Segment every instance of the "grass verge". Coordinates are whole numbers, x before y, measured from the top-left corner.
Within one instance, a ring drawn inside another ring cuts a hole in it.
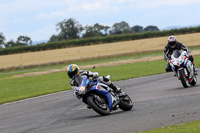
[[[9,78],[14,74],[10,74],[6,76],[4,75],[0,75],[0,104],[1,104],[18,100],[42,95],[71,89],[69,82],[69,79],[66,73],[67,72],[59,72],[57,73],[53,73],[45,75],[41,75],[29,77],[13,78]],[[111,81],[123,80],[126,79],[144,76],[162,73],[166,72],[165,71],[166,62],[163,60],[158,60],[156,61],[151,61],[129,64],[114,66],[103,67],[94,69],[90,69],[90,71],[100,72],[100,75],[106,75],[110,74],[111,76]],[[196,66],[199,67],[200,65],[200,56],[196,56],[195,58]]]
[[[199,133],[200,131],[200,121],[193,121],[195,122],[190,122],[178,125],[175,125],[166,127],[158,128],[146,131],[138,132],[135,133]]]
[[[60,72],[56,73],[50,73],[52,74],[34,76],[30,77],[14,78],[0,76],[0,87],[1,85],[0,92],[0,104],[4,103],[18,100],[27,98],[41,95],[60,91],[71,89],[70,85],[69,84],[69,79],[66,73],[67,72]],[[100,75],[106,75],[110,74],[111,76],[111,80],[113,81],[120,80],[137,77],[149,75],[156,74],[164,72],[164,68],[166,63],[162,60],[157,61],[149,62],[144,62],[131,64],[115,66],[96,68],[98,69],[91,69],[92,72],[96,71],[100,73]]]

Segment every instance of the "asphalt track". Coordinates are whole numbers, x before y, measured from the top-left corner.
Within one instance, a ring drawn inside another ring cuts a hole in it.
[[[101,116],[99,115],[91,109],[87,109],[86,105],[73,96],[73,91],[67,91],[43,96],[20,101],[6,104],[0,106],[0,133],[124,133],[147,130],[149,129],[183,123],[191,121],[200,120],[200,83],[193,87],[183,88],[180,82],[176,77],[173,77],[173,73],[162,74],[114,82],[120,87],[126,92],[127,92],[134,102],[134,106],[132,110],[127,112],[119,110],[113,112],[108,116]],[[198,81],[200,81],[200,76],[198,76]]]

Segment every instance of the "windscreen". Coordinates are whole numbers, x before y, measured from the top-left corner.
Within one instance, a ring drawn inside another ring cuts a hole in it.
[[[176,58],[177,58],[181,55],[182,51],[180,50],[174,50],[172,55]]]

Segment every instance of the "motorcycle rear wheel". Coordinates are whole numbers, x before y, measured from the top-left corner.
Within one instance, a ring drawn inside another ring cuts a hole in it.
[[[196,75],[195,75],[192,80],[192,82],[188,83],[193,86],[196,85],[197,81]]]
[[[99,101],[96,101],[95,97],[91,95],[89,97],[88,95],[87,101],[90,107],[96,112],[103,116],[108,115],[110,114],[110,110],[108,106],[105,102],[104,100],[104,104],[100,103],[97,102]]]

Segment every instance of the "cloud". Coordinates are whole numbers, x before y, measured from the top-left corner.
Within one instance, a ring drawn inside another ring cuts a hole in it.
[[[51,0],[0,0],[0,32],[3,32],[6,38],[12,38],[14,39],[20,35],[27,35],[31,37],[33,41],[41,39],[43,40],[47,39],[56,32],[55,24],[65,19],[74,18],[78,20],[82,25],[92,25],[96,23],[104,24],[110,26],[117,22],[125,21],[132,25],[138,24],[142,26],[152,24],[157,25],[158,27],[162,26],[181,25],[184,21],[184,25],[190,25],[194,24],[199,23],[198,13],[200,0],[57,0],[59,1]],[[173,22],[171,17],[171,12],[180,21]]]
[[[118,9],[117,8],[109,4],[111,0],[104,0],[105,2],[104,4],[103,1],[93,2],[83,2],[78,4],[78,3],[74,5],[70,5],[69,10],[70,11],[75,11],[79,12],[84,11],[93,11],[91,12],[100,11],[98,12],[106,11],[111,10],[109,11],[114,10]]]
[[[157,0],[151,1],[147,0],[143,0],[139,2],[138,3],[139,7],[142,8],[148,8],[146,9],[151,8],[156,8],[162,6],[184,6],[192,4],[200,3],[200,1],[198,0],[163,0],[165,1]]]
[[[5,26],[7,24],[1,20],[0,21],[0,26]],[[1,30],[1,27],[0,29]],[[0,31],[0,32],[1,32],[2,31]]]
[[[200,1],[198,0],[167,0],[166,3],[166,4],[171,5],[186,5],[191,4],[200,3]]]
[[[3,32],[3,34],[6,38],[6,42],[10,41],[11,39],[15,41],[16,41],[19,36],[22,35],[29,36],[32,40],[33,41],[47,40],[51,39],[50,38],[53,34],[57,34],[55,28],[55,26],[53,25],[47,25],[40,29],[36,29],[33,31],[34,30],[30,31],[13,31],[11,32],[7,31]]]
[[[126,1],[124,0],[117,0],[116,2],[120,4],[120,3],[124,3]]]
[[[90,3],[82,5],[83,9],[86,10],[90,11],[94,10],[98,10],[101,9],[101,4],[96,2],[97,3],[88,4]]]
[[[44,10],[49,10],[56,9],[63,8],[63,6],[67,6],[67,2],[68,3],[71,1],[69,0],[60,0],[56,1],[52,0],[7,0],[7,1],[2,3],[0,0],[0,14],[6,13],[13,14],[29,12],[36,12]]]
[[[30,38],[31,36],[32,41],[48,40],[49,40],[52,35],[55,34],[56,34],[55,26],[53,25],[47,25],[47,26],[41,29],[38,29],[29,33],[30,34],[28,34]]]
[[[79,11],[84,10],[89,11],[94,10],[92,11],[101,9],[101,4],[96,2],[97,3],[85,3],[77,6],[73,6],[69,7],[69,11]]]
[[[13,23],[19,23],[23,21],[23,20],[19,18],[20,19],[15,19],[14,18]]]
[[[66,17],[66,13],[67,14],[65,11],[59,10],[61,11],[57,11],[48,13],[40,13],[35,17],[38,19],[51,19],[58,18],[62,18]]]

